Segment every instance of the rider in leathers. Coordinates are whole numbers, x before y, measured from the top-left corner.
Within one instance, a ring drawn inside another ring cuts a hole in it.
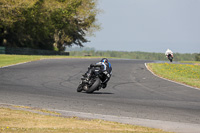
[[[170,54],[173,58],[173,53],[170,49],[166,49],[168,50],[165,52],[166,58],[167,56],[167,59]]]
[[[106,88],[108,81],[109,81],[112,74],[112,68],[110,62],[109,63],[107,58],[103,58],[102,60],[101,58],[101,61],[95,64],[91,64],[88,69],[88,72],[85,74],[89,75],[87,76],[90,77],[91,73],[94,72],[95,68],[94,70],[94,67],[100,67],[100,74],[102,74],[102,79],[101,77],[102,85],[101,83],[102,87],[102,88]]]

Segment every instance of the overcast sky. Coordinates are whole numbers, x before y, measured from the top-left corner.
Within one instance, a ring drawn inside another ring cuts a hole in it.
[[[127,51],[134,51],[157,52],[165,52],[167,48],[171,49],[173,52],[186,53],[200,53],[200,0],[99,0],[99,4],[98,8],[102,9],[105,12],[98,15],[98,22],[101,23],[102,30],[95,32],[96,37],[91,37],[88,39],[92,42],[84,44],[86,46],[93,47],[97,50],[104,50]]]

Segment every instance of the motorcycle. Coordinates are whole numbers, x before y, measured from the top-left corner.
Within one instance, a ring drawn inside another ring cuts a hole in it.
[[[173,61],[173,57],[170,53],[168,56],[168,58],[170,61],[171,63]]]
[[[94,93],[92,92],[97,91],[101,89],[102,88],[101,83],[102,83],[101,78],[102,78],[102,74],[99,73],[100,69],[99,67],[93,67],[89,69],[93,69],[91,73],[92,74],[85,73],[81,79],[81,81],[77,89],[77,92],[80,92],[85,91],[87,93]]]

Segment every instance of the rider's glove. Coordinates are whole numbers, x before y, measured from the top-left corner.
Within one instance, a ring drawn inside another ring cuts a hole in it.
[[[94,67],[93,63],[92,65],[91,63],[90,67]]]

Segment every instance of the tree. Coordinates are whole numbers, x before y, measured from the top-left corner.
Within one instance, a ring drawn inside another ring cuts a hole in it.
[[[200,54],[197,54],[195,57],[196,62],[197,61],[200,61]]]
[[[28,0],[24,0],[23,4],[22,5],[22,0],[21,1],[19,0],[14,1],[12,0],[0,0],[0,45],[3,45],[3,41],[9,33],[8,30],[9,29],[14,25],[12,24],[18,21],[18,20],[22,20],[23,18],[21,14],[21,10],[22,8],[26,8],[30,6],[27,3]],[[29,1],[28,3],[30,3]]]
[[[96,8],[97,0],[14,0],[0,0],[0,34],[0,38],[6,39],[8,43],[5,45],[9,46],[26,47],[45,49],[55,49],[52,47],[58,47],[59,51],[63,51],[66,45],[70,46],[74,44],[79,46],[83,46],[83,43],[89,41],[85,38],[88,33],[93,33],[94,31],[99,29],[99,25],[96,22],[96,16],[99,10]],[[2,43],[3,39],[0,40]]]

